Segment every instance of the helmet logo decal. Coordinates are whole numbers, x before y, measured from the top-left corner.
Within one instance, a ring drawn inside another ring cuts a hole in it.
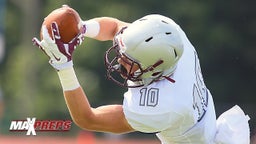
[[[126,49],[125,44],[124,46],[123,39],[120,37],[117,38],[117,39],[120,51],[119,49],[119,52],[124,53]]]
[[[121,46],[124,47],[123,41],[120,37],[119,41]]]

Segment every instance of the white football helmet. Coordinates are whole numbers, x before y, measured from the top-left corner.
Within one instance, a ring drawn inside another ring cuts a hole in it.
[[[127,27],[123,28],[115,37],[113,41],[113,46],[106,51],[105,58],[105,63],[107,71],[107,77],[122,86],[129,87],[136,87],[146,85],[164,78],[168,78],[174,71],[176,67],[178,61],[182,55],[183,51],[183,45],[181,37],[178,29],[179,27],[174,21],[166,17],[161,15],[153,14],[154,15],[149,15],[137,20],[131,24]],[[127,65],[128,63],[131,67],[130,71],[135,64],[139,66],[139,68],[136,72],[132,73],[128,70],[128,71],[120,64],[116,61],[120,58],[122,59],[124,56],[123,62],[128,60]]]

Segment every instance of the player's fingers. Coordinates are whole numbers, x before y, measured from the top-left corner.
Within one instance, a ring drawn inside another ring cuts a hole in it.
[[[83,42],[85,38],[86,27],[84,24],[80,29],[80,33],[69,42],[70,45],[78,46],[79,45]]]
[[[73,40],[69,42],[69,47],[73,47],[79,45],[81,40],[79,37],[81,36],[79,35],[77,36],[73,39],[71,39]]]
[[[51,25],[52,29],[52,33],[54,40],[60,40],[61,39],[59,31],[58,26],[56,22],[53,22]]]
[[[47,25],[43,25],[41,31],[42,29],[42,34],[43,38],[42,39],[49,43],[54,43],[54,40],[53,40],[48,32],[48,30],[46,26]]]
[[[79,35],[80,43],[79,43],[80,45],[83,40],[84,42],[86,30],[86,25],[83,25],[80,30],[80,37]]]
[[[83,36],[85,34],[87,29],[86,30],[86,25],[83,25],[80,30],[80,32]]]
[[[41,40],[40,42],[35,36],[32,40],[33,45],[35,45],[39,48],[50,58],[50,57],[49,53],[45,50],[41,44]]]
[[[43,49],[40,43],[41,43],[35,36],[32,40],[33,45],[34,45],[40,48],[41,49]]]

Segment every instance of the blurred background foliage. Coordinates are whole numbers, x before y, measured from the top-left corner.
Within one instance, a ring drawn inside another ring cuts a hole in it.
[[[2,90],[4,105],[4,114],[0,126],[0,132],[8,134],[10,121],[14,119],[26,119],[26,117],[35,117],[38,119],[70,119],[62,94],[62,90],[56,72],[48,63],[48,58],[44,55],[31,42],[32,37],[39,37],[40,28],[44,18],[53,10],[67,4],[77,10],[83,20],[103,16],[115,17],[124,21],[131,22],[145,15],[153,13],[158,13],[170,17],[178,23],[183,29],[197,50],[201,61],[201,65],[205,80],[215,100],[217,116],[232,106],[236,104],[240,105],[251,118],[250,124],[253,131],[256,123],[255,113],[256,105],[256,50],[255,46],[256,30],[256,24],[255,9],[256,1],[250,0],[210,0],[206,1],[192,0],[131,0],[127,1],[111,0],[61,0],[57,1],[49,0],[0,0],[1,10],[0,24],[1,32],[5,37],[5,54],[0,64],[0,89]],[[112,45],[112,41],[101,42],[87,38],[83,44],[74,52],[74,62],[77,75],[82,86],[85,90],[93,107],[104,104],[115,103],[122,103],[122,93],[127,90],[117,86],[112,82],[106,79],[103,59],[104,51]]]

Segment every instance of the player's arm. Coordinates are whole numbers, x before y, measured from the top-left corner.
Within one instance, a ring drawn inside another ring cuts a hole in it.
[[[131,127],[127,122],[123,113],[122,105],[111,105],[103,106],[96,108],[92,108],[83,90],[80,86],[73,90],[65,90],[65,84],[64,87],[64,96],[72,118],[76,124],[82,128],[97,131],[101,131],[117,133],[121,133],[133,131]],[[124,26],[129,25],[126,23],[118,20],[114,18],[106,17],[102,17],[100,18],[96,18],[85,22],[85,24],[92,24],[86,27],[89,32],[96,33],[91,31],[94,30],[97,34],[92,38],[99,40],[112,40],[115,34]],[[74,78],[71,79],[75,80],[76,78],[74,74],[67,74],[70,75],[74,75]],[[60,80],[62,76],[61,72],[59,72]],[[95,29],[95,25],[98,25],[99,27]]]
[[[49,31],[47,29],[43,29],[43,40],[41,41],[35,38],[33,40],[34,44],[38,46],[50,58],[49,62],[57,71],[64,93],[64,97],[71,116],[75,123],[82,128],[90,130],[99,131],[118,133],[123,133],[133,131],[133,130],[126,120],[124,115],[123,110],[121,105],[109,105],[96,108],[91,107],[86,95],[80,85],[76,76],[74,69],[73,70],[72,54],[76,46],[79,45],[84,38],[83,37],[84,33],[83,33],[75,38],[70,42],[66,44],[62,42],[59,32],[57,24],[53,22],[52,26],[52,30],[54,39],[51,39],[48,35],[44,35]],[[101,40],[107,40],[114,36],[114,31],[118,31],[119,24],[113,24],[113,28],[111,25],[109,32],[101,29],[95,38]],[[104,23],[107,24],[112,23],[109,19],[108,22],[99,22],[104,28]]]
[[[91,108],[91,107],[86,96],[83,91],[83,90],[80,86],[79,88],[69,91],[64,91],[64,96],[71,115],[74,122],[80,127],[88,130],[99,131],[107,132],[120,133],[124,133],[133,131],[133,130],[130,126],[125,119],[123,112],[122,106],[120,105],[109,105],[103,106],[96,108]]]
[[[64,92],[64,97],[71,116],[74,122],[80,127],[84,129],[95,131],[100,131],[116,133],[124,133],[133,131],[133,130],[128,123],[125,118],[123,111],[122,105],[110,105],[102,106],[97,108],[93,108],[91,107],[86,95],[80,85],[76,76],[75,72],[73,68],[69,68],[62,70],[58,71],[58,75]]]
[[[115,18],[107,17],[98,17],[100,18],[89,19],[91,20],[84,21],[84,25],[85,24],[87,28],[87,32],[86,32],[85,36],[93,38],[101,41],[112,40],[113,40],[113,38],[118,31],[124,27],[129,25],[130,24],[119,20]]]

